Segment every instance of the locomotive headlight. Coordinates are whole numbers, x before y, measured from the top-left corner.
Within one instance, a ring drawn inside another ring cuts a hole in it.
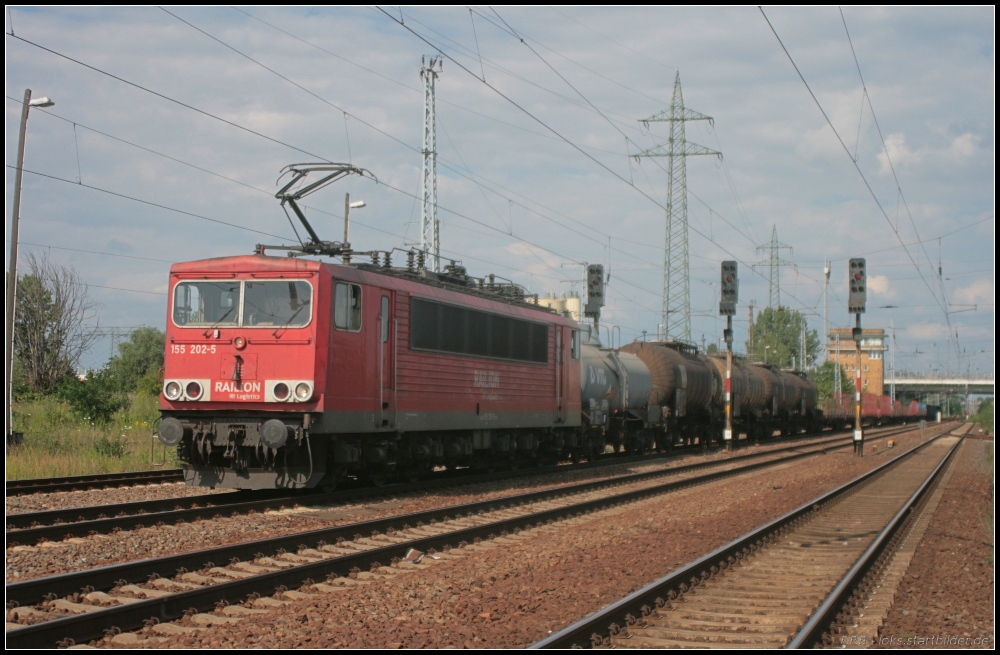
[[[312,388],[310,384],[306,382],[301,382],[296,386],[295,391],[296,399],[300,402],[308,401],[312,394]]]
[[[182,390],[181,384],[179,382],[171,380],[164,385],[164,394],[168,400],[176,400],[180,397]]]
[[[287,384],[280,382],[274,386],[273,390],[273,394],[276,400],[280,401],[284,401],[288,399],[290,394],[290,390]]]
[[[234,347],[239,350],[245,349],[246,344],[246,340],[242,337],[236,337],[233,342]]]
[[[186,386],[185,391],[188,400],[198,400],[202,396],[203,390],[202,386],[196,381],[190,381]]]

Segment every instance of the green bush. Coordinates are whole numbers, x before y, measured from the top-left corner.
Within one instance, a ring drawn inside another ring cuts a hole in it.
[[[109,440],[108,436],[102,436],[93,443],[94,449],[101,456],[118,459],[124,458],[128,451],[128,441],[124,434]]]
[[[136,383],[135,391],[141,395],[158,397],[161,391],[162,383],[159,368],[148,370]]]
[[[108,369],[88,373],[87,379],[82,381],[72,374],[66,376],[59,390],[59,397],[67,402],[78,416],[94,423],[107,423],[117,413],[128,408],[129,402],[128,395],[122,391],[118,378]]]

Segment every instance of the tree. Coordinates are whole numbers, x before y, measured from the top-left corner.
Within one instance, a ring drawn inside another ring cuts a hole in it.
[[[30,252],[25,258],[27,273],[18,279],[16,291],[16,309],[14,329],[15,364],[23,369],[17,373],[31,390],[42,393],[52,393],[61,383],[66,375],[74,371],[82,357],[98,337],[95,331],[84,324],[96,315],[97,305],[88,299],[87,288],[74,270],[52,263],[46,255],[38,256]]]
[[[129,403],[128,395],[122,389],[119,381],[106,367],[98,371],[89,371],[85,380],[81,380],[73,373],[66,375],[58,391],[59,397],[66,401],[80,417],[95,423],[106,423],[118,412],[128,407]]]
[[[119,354],[109,360],[107,368],[121,391],[128,392],[136,390],[154,395],[159,393],[159,370],[163,366],[165,347],[165,334],[156,328],[142,327],[133,331],[128,341],[118,345]]]
[[[831,361],[827,361],[810,373],[810,378],[816,383],[820,405],[827,399],[833,396],[835,389],[835,371],[837,364]],[[854,387],[852,383],[853,378],[849,378],[846,372],[841,366],[841,373],[840,377],[841,385],[840,389],[841,393],[851,395],[854,391]]]
[[[767,307],[759,313],[754,323],[754,352],[750,352],[750,341],[746,343],[747,352],[753,361],[761,361],[765,361],[784,367],[791,366],[794,355],[796,368],[803,369],[814,362],[820,345],[820,341],[816,331],[808,329],[806,319],[798,312],[782,307],[775,308]],[[806,334],[806,357],[802,359],[801,346],[801,334],[804,329]]]
[[[995,426],[994,421],[994,404],[992,399],[985,399],[980,404],[976,414],[970,418],[975,422],[985,431],[992,434]]]

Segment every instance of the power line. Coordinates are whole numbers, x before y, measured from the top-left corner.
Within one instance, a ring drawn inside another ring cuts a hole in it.
[[[216,115],[165,95],[98,68],[90,65],[41,45],[14,35],[10,33],[5,33],[8,37],[16,39],[22,42],[74,63],[117,80],[138,89],[226,124],[277,144],[281,145],[326,162],[329,160],[269,136],[220,117]]]
[[[930,266],[933,270],[933,264],[923,244],[902,190],[886,144],[865,84],[858,60],[842,9],[839,9],[842,21],[849,43],[852,54],[862,85],[864,97],[867,101],[871,114],[882,144],[885,155],[895,182],[897,191],[902,201],[912,227]]]
[[[78,123],[49,111],[42,110],[45,114],[69,123],[73,123],[101,135],[205,173],[271,196],[271,192],[242,182],[207,169],[110,134],[82,124]],[[99,252],[65,248],[41,244],[28,244],[43,247],[61,249],[123,257],[169,262],[171,260],[162,260]],[[354,223],[365,228],[399,238],[404,239],[402,235],[387,231],[367,224],[355,218]],[[479,258],[471,257],[452,251],[447,251],[468,259],[511,270],[515,269]],[[307,209],[336,218],[343,219],[340,215],[314,207],[304,205]],[[21,100],[7,96],[11,100],[21,105]],[[144,202],[124,195],[123,197],[140,202]],[[266,234],[278,238],[286,238],[276,235]],[[548,278],[558,280],[562,278]]]
[[[257,135],[270,141],[284,145],[292,149],[320,159],[325,162],[329,160],[273,138],[259,133],[234,123],[217,117],[207,112],[173,99],[153,91],[95,67],[84,63],[80,61],[34,43],[19,37],[13,37],[28,44],[46,51],[100,73],[155,95],[166,99],[177,104],[193,110],[201,114],[216,118],[221,121]],[[107,193],[170,210],[175,211],[211,221],[225,224],[251,231],[282,239],[287,238],[239,226],[229,224],[219,220],[201,216],[138,199],[88,185],[80,185]],[[490,229],[496,229],[491,226],[485,224],[458,212],[439,205],[439,209],[446,211],[462,218],[484,226]],[[361,119],[355,116],[357,120],[408,148],[413,149],[411,146]],[[381,185],[411,197],[416,197],[411,194],[382,181]],[[543,249],[564,259],[570,260],[572,259],[536,244],[531,244]],[[77,184],[76,182],[71,181],[30,171],[25,171],[66,182]],[[531,243],[519,237],[513,236],[519,241],[529,244]],[[344,111],[344,110],[324,100],[339,111]]]
[[[26,169],[22,169],[23,172],[41,177],[66,183],[137,202],[184,215],[250,232],[282,239],[288,238],[258,230],[201,215],[119,193],[98,187],[39,172]],[[17,167],[9,165],[5,166],[12,170]]]
[[[167,100],[173,103],[192,110],[200,114],[210,117],[247,132],[263,138],[274,143],[280,144],[302,153],[327,161],[326,159],[280,140],[250,129],[219,117],[211,113],[175,99],[169,97],[138,84],[130,81],[91,65],[85,63],[79,60],[60,53],[41,45],[25,39],[12,35],[8,35],[21,41],[27,44],[55,55],[61,58],[74,63],[122,82],[156,96]],[[699,231],[694,230],[699,234],[707,239],[728,253],[728,251],[719,244]],[[441,208],[467,220],[473,220],[462,214],[446,208]],[[538,215],[542,216],[549,220],[553,220],[551,218],[544,215],[529,207],[524,207],[527,209]],[[403,193],[408,196],[413,197],[412,194],[405,192],[390,185],[385,185],[392,189]],[[513,237],[524,243],[537,247],[541,247],[518,237]],[[544,247],[545,250],[562,258],[571,259]],[[147,202],[136,198],[132,198],[121,194],[114,194],[116,195],[141,202]],[[648,198],[655,204],[659,205],[653,198]],[[575,147],[586,155],[579,146],[575,146]],[[60,178],[53,177],[53,179],[59,179],[62,181],[67,181]],[[108,191],[102,189],[98,189],[95,187],[90,187],[102,191]],[[236,226],[242,229],[249,229],[241,226]],[[493,229],[491,226],[485,225],[489,229]],[[213,219],[207,219],[207,217],[199,217],[200,218],[205,218],[208,220],[215,220]],[[374,126],[368,125],[372,128],[377,130]],[[168,208],[164,207],[164,208],[172,210],[172,208]],[[151,205],[156,203],[147,203]],[[391,138],[395,138],[387,134]],[[109,192],[113,194],[115,192]],[[625,253],[631,255],[631,253]]]
[[[19,244],[42,248],[60,250],[99,255],[158,262],[169,263],[174,263],[173,260],[168,260],[122,254],[96,251],[56,246],[45,244],[39,244],[27,242],[19,239]]]
[[[787,49],[761,7],[758,8],[801,80],[842,147],[847,154],[886,221],[899,241],[926,286],[936,300],[944,315],[950,332],[951,328],[949,316],[947,310],[940,302],[915,261],[903,242],[901,237],[886,212],[867,179],[845,144],[825,111]]]
[[[489,83],[482,80],[464,65],[448,54],[441,48],[383,9],[379,7],[378,10],[388,18],[423,42],[437,51],[474,78],[484,84],[509,103],[554,134],[563,141],[621,181],[635,190],[660,209],[665,210],[665,206],[651,196],[587,153],[578,146]],[[750,267],[733,253],[703,232],[692,226],[690,229],[718,247],[748,268]],[[798,298],[792,296],[796,301],[805,306]]]
[[[325,103],[338,111],[351,116],[363,124],[381,134],[401,145],[417,153],[422,153],[422,150],[408,144],[400,139],[377,127],[366,121],[362,118],[345,110],[341,107],[329,101],[301,85],[291,80],[290,79],[274,69],[269,67],[246,54],[224,42],[218,38],[208,33],[187,21],[177,18],[182,22],[227,48],[277,76]],[[471,173],[471,171],[467,174],[456,168],[454,166],[443,163],[444,167],[469,180],[475,184],[480,185],[480,182],[472,178],[480,178],[492,183],[493,182],[481,176]],[[564,225],[552,218],[520,203],[516,203],[527,210],[560,226],[569,229]],[[577,220],[571,218],[561,214],[560,215],[575,223],[580,225],[601,235],[602,239],[610,236],[600,232],[593,228]],[[603,242],[586,235],[579,235],[603,246]],[[488,189],[492,192],[512,202],[516,202],[511,199],[499,193],[493,189]],[[619,250],[620,253],[633,257],[635,257],[635,255],[626,251]],[[514,237],[525,243],[532,243],[518,237]],[[466,71],[471,73],[467,68],[461,67]],[[444,210],[445,208],[438,205],[440,209]],[[390,185],[386,185],[390,188],[395,188]],[[467,218],[460,214],[457,215]],[[454,61],[451,57],[448,58]],[[539,203],[539,206],[544,206]],[[431,45],[437,49],[436,46]],[[164,10],[167,13],[171,13]],[[169,14],[173,16],[175,14]],[[642,261],[640,258],[636,257]]]

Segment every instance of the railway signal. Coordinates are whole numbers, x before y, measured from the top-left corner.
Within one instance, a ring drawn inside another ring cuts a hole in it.
[[[866,260],[863,258],[851,258],[849,261],[849,292],[848,309],[850,313],[858,314],[865,313],[867,280],[866,273]]]
[[[861,369],[861,343],[863,331],[861,325],[861,314],[865,312],[867,282],[866,263],[865,258],[850,258],[849,263],[849,289],[848,310],[855,315],[855,326],[851,332],[854,339],[856,355],[855,360],[855,422],[854,439],[855,453],[858,457],[863,456],[864,443],[861,422],[861,394],[862,390]]]
[[[721,263],[720,314],[727,317],[727,326],[724,333],[727,351],[726,362],[725,401],[725,425],[723,437],[727,450],[731,450],[733,446],[732,415],[731,380],[732,362],[732,346],[733,338],[732,321],[738,299],[738,270],[736,261],[727,260]]]
[[[599,318],[601,309],[604,305],[604,269],[603,265],[597,264],[592,264],[587,266],[587,301],[584,312],[585,316],[590,317]]]
[[[719,311],[720,315],[730,316],[735,315],[735,310],[738,299],[738,286],[737,261],[723,261],[721,267],[721,284],[720,307]]]

